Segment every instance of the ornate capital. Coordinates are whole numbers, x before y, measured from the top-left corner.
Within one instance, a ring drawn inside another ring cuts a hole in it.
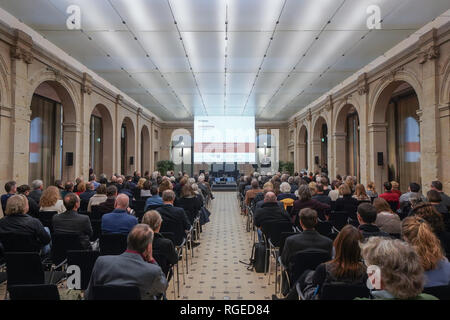
[[[32,37],[20,30],[16,29],[14,31],[14,37],[13,44],[10,49],[11,59],[22,60],[27,64],[31,64],[33,60],[32,50],[33,44]]]
[[[359,76],[358,77],[358,94],[361,95],[367,94],[369,90],[369,87],[367,79],[367,73],[364,73]]]
[[[419,45],[420,49],[417,55],[418,61],[421,64],[423,64],[430,60],[436,59],[440,56],[440,52],[439,47],[437,44],[437,29],[434,28],[429,31],[421,36],[419,41]]]
[[[117,95],[116,96],[116,104],[122,104],[123,100],[123,96],[119,94]]]
[[[81,88],[83,93],[87,93],[89,96],[92,92],[93,88],[92,82],[93,80],[92,76],[85,72],[84,74],[83,72],[83,76]]]
[[[311,121],[312,119],[312,114],[311,109],[308,109],[307,116],[306,114],[306,119],[307,121]]]

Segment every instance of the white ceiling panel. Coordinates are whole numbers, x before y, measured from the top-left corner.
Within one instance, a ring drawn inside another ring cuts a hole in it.
[[[227,69],[231,72],[256,72],[260,65],[270,40],[271,34],[270,32],[231,32],[228,36],[228,48]]]
[[[228,5],[229,29],[231,31],[272,31],[274,27],[283,6],[284,0],[227,0]]]
[[[261,72],[258,77],[254,88],[254,92],[257,93],[272,93],[276,91],[276,90],[282,82],[286,77],[288,73],[275,72],[271,73],[267,72]]]
[[[226,98],[226,107],[229,108],[241,108],[242,110],[242,107],[245,103],[248,96],[249,95],[241,94],[234,94],[230,95],[227,95]]]
[[[225,32],[181,32],[183,40],[186,47],[187,53],[194,72],[224,72],[225,52]]]
[[[254,78],[255,80],[256,73],[231,73],[227,74],[227,84],[226,82],[227,90],[227,95],[232,94],[244,94],[248,95],[250,91],[253,84]]]
[[[226,1],[196,0],[169,0],[175,16],[177,24],[181,31],[198,31],[202,30],[217,31],[225,31],[225,26],[226,15],[225,7]]]
[[[185,106],[189,106],[195,110],[196,110],[200,109],[204,111],[204,109],[201,98],[199,94],[180,94],[179,97],[182,102]]]
[[[158,72],[142,72],[138,73],[134,73],[132,74],[133,78],[137,80],[138,82],[142,84],[143,87],[147,89],[152,93],[159,93],[157,94],[165,93],[169,93],[171,92],[171,88],[167,85],[167,81],[164,80]]]
[[[165,73],[164,75],[167,80],[170,84],[173,89],[179,94],[196,94],[198,93],[192,73],[188,72],[190,73]]]
[[[201,94],[224,94],[224,88],[225,78],[224,73],[218,73],[195,73],[195,75]]]
[[[202,94],[203,100],[205,103],[206,109],[209,111],[211,109],[223,108],[224,106],[224,96],[220,94]]]

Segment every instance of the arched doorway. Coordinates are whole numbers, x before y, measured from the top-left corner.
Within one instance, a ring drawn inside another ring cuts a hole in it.
[[[269,134],[263,132],[267,132],[264,128],[261,133],[257,137],[257,141],[256,160],[258,167],[260,173],[275,172],[279,170],[279,138],[278,133],[275,129],[271,129]]]
[[[335,162],[336,173],[342,175],[351,175],[357,177],[357,180],[360,181],[360,150],[359,117],[356,108],[351,104],[346,104],[340,109],[336,118],[335,131],[334,135],[335,137]]]
[[[193,146],[192,139],[191,135],[189,131],[185,129],[177,129],[172,132],[171,141],[171,158],[175,165],[174,170],[176,172],[185,172],[192,176],[193,176]]]
[[[112,118],[107,108],[101,104],[95,106],[92,112],[90,120],[90,134],[89,157],[89,165],[97,175],[104,173],[109,176],[113,174],[113,148],[111,147],[113,144],[113,127]]]
[[[121,130],[121,173],[125,175],[130,175],[134,172],[135,168],[135,132],[134,125],[131,119],[127,117],[125,117],[122,123]]]
[[[302,125],[299,132],[298,143],[298,149],[299,169],[301,170],[306,169],[304,170],[308,170],[308,134],[307,129],[305,125]]]
[[[313,133],[312,147],[313,157],[313,165],[314,171],[320,171],[324,168],[328,168],[328,127],[326,121],[324,117],[320,116],[316,121],[314,126]]]
[[[384,127],[374,137],[374,157],[382,152],[384,162],[382,166],[377,164],[380,169],[380,184],[386,180],[390,181],[394,180],[399,182],[401,191],[405,193],[410,182],[414,182],[421,183],[421,164],[420,123],[417,112],[420,108],[419,100],[416,92],[410,84],[404,81],[394,81],[387,86],[381,93],[376,103],[374,114],[374,123],[385,123]]]
[[[76,114],[74,102],[69,92],[61,83],[54,81],[44,81],[34,90],[31,100],[30,134],[29,145],[29,182],[38,179],[43,180],[45,185],[49,185],[53,184],[55,180],[61,179],[66,180],[73,179],[75,175],[76,159]]]
[[[150,135],[148,127],[144,125],[141,130],[141,147],[140,145],[141,151],[141,160],[140,158],[141,163],[140,164],[142,176],[147,171],[151,172],[150,171],[150,158],[151,154],[150,147]]]

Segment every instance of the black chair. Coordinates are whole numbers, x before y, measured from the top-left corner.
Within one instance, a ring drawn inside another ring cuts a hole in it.
[[[66,263],[67,255],[67,250],[82,250],[84,249],[81,243],[80,238],[78,234],[73,234],[54,233],[52,236],[51,259],[51,261],[57,268],[61,265]]]
[[[281,256],[287,238],[288,238],[293,235],[299,234],[299,232],[282,232],[280,236],[279,253],[280,257]]]
[[[318,265],[322,263],[326,262],[330,260],[330,253],[322,250],[305,250],[297,253],[291,257],[289,264],[290,269],[288,270],[289,282],[291,288],[295,283],[306,270],[315,270]]]
[[[40,211],[38,215],[38,219],[40,220],[43,225],[43,226],[48,227],[51,232],[53,231],[52,222],[53,216],[59,213],[56,211]]]
[[[388,201],[389,206],[390,204],[391,209],[394,213],[397,212],[398,206],[398,202],[394,201]]]
[[[12,233],[0,233],[0,242],[2,243],[4,252],[40,252],[40,247],[36,240],[34,236],[28,234]]]
[[[81,274],[81,280],[80,286],[81,284],[80,290],[86,290],[88,286],[92,272],[94,266],[97,259],[100,255],[100,251],[80,250],[68,250],[67,253],[67,263],[70,267],[70,265],[75,265],[79,266]]]
[[[134,286],[117,286],[107,285],[103,286],[99,285],[97,286],[93,286],[92,291],[93,289],[93,300],[141,300],[140,291],[138,287]]]
[[[184,241],[186,237],[186,233],[182,224],[177,222],[171,221],[166,219],[162,222],[160,231],[162,234],[167,233],[172,233],[173,235],[173,242],[175,246],[180,246]]]
[[[450,300],[450,286],[437,286],[433,287],[428,287],[423,289],[423,293],[426,293],[432,295],[436,297],[440,300]]]
[[[100,238],[101,232],[101,219],[92,219],[91,217],[90,223],[91,221],[91,225],[93,232],[91,237],[91,241],[94,241]]]
[[[350,224],[356,227],[357,229],[359,226],[360,225],[358,220],[356,219],[348,218],[348,224]]]
[[[150,205],[148,206],[146,211],[153,210],[154,210],[162,206],[162,204],[160,205],[156,204],[154,205]]]
[[[318,221],[318,223],[316,226],[316,228],[317,232],[324,236],[328,236],[332,231],[333,225],[328,221]]]
[[[133,210],[134,208],[136,218],[137,218],[140,222],[145,212],[144,211],[146,201],[144,200],[135,200],[133,203]]]
[[[348,224],[348,216],[346,212],[339,211],[335,211],[331,213],[328,220],[332,225],[334,227],[338,230],[341,230],[344,226]]]
[[[87,211],[88,206],[89,202],[89,200],[82,199],[81,201],[80,199],[80,206],[78,211]]]
[[[99,209],[98,205],[93,205],[95,206],[91,206],[91,210],[90,217],[92,220],[101,220],[102,216],[103,215]]]
[[[34,252],[24,253],[26,252],[10,252],[5,254],[7,270],[7,284],[8,288],[13,285],[32,284],[55,284],[61,280],[64,277],[65,273],[45,271],[40,257],[38,253]]]
[[[127,248],[127,236],[128,235],[116,233],[118,234],[102,234],[99,241],[100,247],[100,254],[103,255],[119,255],[123,253]]]
[[[321,290],[320,300],[352,300],[356,298],[370,298],[370,291],[365,284],[363,285],[338,284],[337,284],[324,284]]]
[[[52,284],[33,284],[31,285],[18,285],[10,286],[8,289],[11,300],[60,300],[60,296],[56,285]]]

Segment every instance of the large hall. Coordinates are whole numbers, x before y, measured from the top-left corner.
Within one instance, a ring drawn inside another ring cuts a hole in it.
[[[253,301],[256,314],[275,317],[284,312],[279,301],[334,300],[450,300],[450,51],[450,2],[446,0],[0,0],[0,299],[0,303],[17,300],[170,300],[178,316],[199,314],[186,301],[197,300],[217,306],[208,317],[227,317],[226,300]]]

